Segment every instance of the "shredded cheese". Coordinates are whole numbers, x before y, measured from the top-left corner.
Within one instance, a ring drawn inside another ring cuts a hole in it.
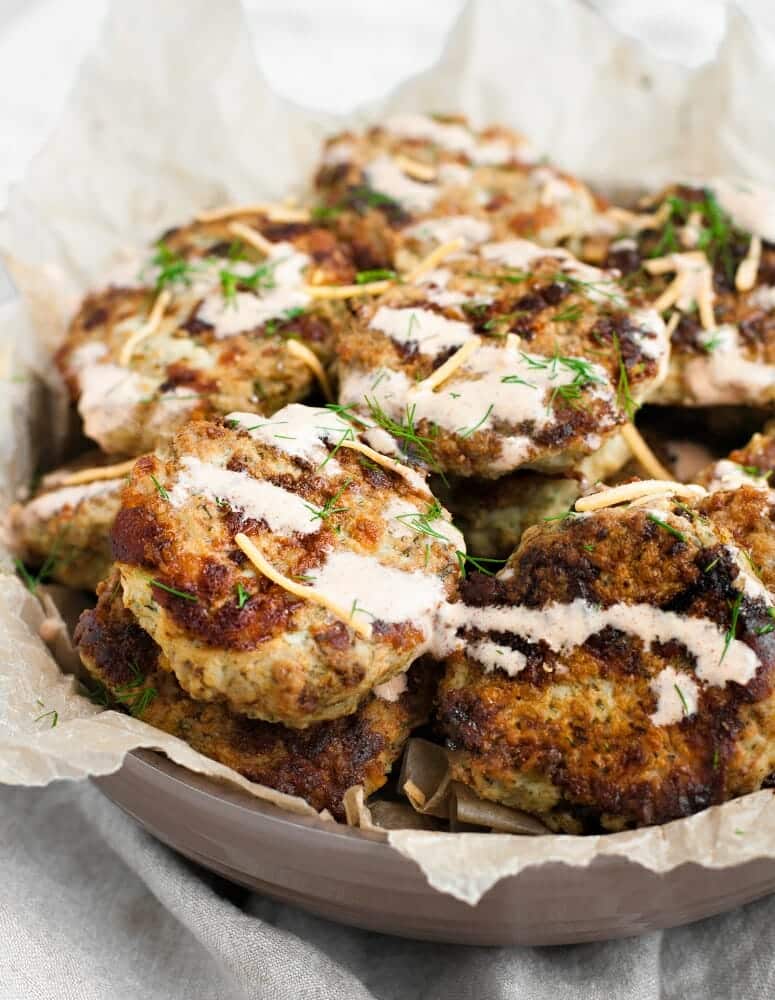
[[[420,487],[420,483],[427,491],[427,486],[416,471],[374,450],[361,442],[353,440],[342,440],[336,447],[357,451],[384,468],[400,476],[416,489]]]
[[[420,811],[425,807],[427,800],[425,793],[419,787],[415,782],[410,779],[404,782],[402,790],[414,808]]]
[[[288,339],[287,344],[288,352],[307,366],[315,375],[325,396],[328,401],[333,401],[335,397],[328,375],[319,359],[309,347],[295,339]]]
[[[293,208],[286,204],[257,203],[238,205],[226,205],[214,210],[202,211],[195,216],[196,222],[211,222],[226,219],[236,215],[260,213],[272,222],[305,222],[310,220],[310,213],[304,210]]]
[[[738,267],[735,277],[735,286],[738,291],[750,291],[755,285],[758,271],[761,261],[762,243],[761,236],[753,235],[750,242],[747,254]]]
[[[638,462],[654,479],[671,481],[671,473],[659,461],[636,428],[631,422],[623,426],[621,433],[633,456]]]
[[[589,512],[629,502],[645,496],[662,496],[671,495],[691,499],[698,499],[706,495],[704,488],[693,484],[683,484],[673,481],[641,480],[636,482],[619,485],[579,498],[575,504],[575,510],[580,513]]]
[[[122,346],[118,361],[120,366],[124,367],[128,365],[139,344],[153,334],[159,326],[163,315],[172,298],[171,292],[167,288],[158,294],[155,300],[150,314],[146,322],[127,339]]]
[[[510,331],[506,336],[506,349],[514,352],[518,352],[520,348],[520,336]]]
[[[236,222],[229,224],[228,228],[230,233],[241,238],[247,243],[269,257],[274,251],[274,244],[265,237],[256,229],[243,223]]]
[[[452,376],[479,347],[482,339],[477,335],[468,340],[445,362],[428,377],[414,386],[414,391],[430,390],[434,391],[445,381]]]
[[[293,595],[324,607],[341,620],[346,622],[351,629],[363,639],[368,640],[372,638],[372,626],[368,623],[355,622],[351,616],[351,610],[345,608],[325,595],[308,586],[301,585],[281,573],[270,564],[252,541],[243,533],[238,533],[235,537],[235,542],[257,570],[274,583]]]
[[[667,320],[665,331],[667,340],[670,340],[680,321],[681,317],[680,311],[673,311],[668,321]]]
[[[659,275],[676,272],[675,278],[654,303],[653,307],[657,312],[661,312],[675,305],[684,312],[694,300],[697,304],[702,326],[706,330],[715,328],[713,277],[711,265],[704,253],[700,251],[691,252],[671,254],[667,256],[646,261],[644,267],[650,274]]]
[[[626,209],[615,207],[611,207],[606,214],[631,232],[638,232],[644,229],[658,229],[666,222],[671,213],[671,206],[665,202],[655,213],[636,213]]]
[[[331,300],[344,299],[359,296],[379,295],[386,291],[392,286],[393,282],[389,280],[382,280],[362,284],[348,285],[307,285],[302,289],[310,298]]]
[[[424,181],[432,181],[436,179],[437,175],[436,169],[432,166],[421,162],[402,154],[394,155],[394,161],[399,168],[407,175],[417,180]]]
[[[437,247],[414,267],[405,278],[409,283],[416,283],[422,276],[435,269],[440,262],[463,248],[464,244],[464,240],[459,237]]]
[[[51,486],[72,486],[85,484],[97,481],[117,479],[128,475],[134,467],[135,459],[131,459],[115,465],[83,469],[61,476],[57,476],[55,481],[51,481]]]

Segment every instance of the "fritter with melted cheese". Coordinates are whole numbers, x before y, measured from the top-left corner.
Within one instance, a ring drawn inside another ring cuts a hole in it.
[[[521,467],[552,473],[572,468],[616,434],[628,420],[634,405],[651,395],[666,373],[668,342],[662,319],[625,295],[610,273],[583,265],[564,250],[546,250],[522,239],[482,246],[480,253],[449,256],[439,268],[391,289],[377,299],[354,306],[355,320],[343,329],[337,343],[341,404],[352,407],[367,428],[367,440],[380,450],[398,449],[408,458],[437,472],[496,479]]]
[[[318,214],[331,220],[333,227],[351,243],[363,267],[404,267],[438,245],[459,238],[469,247],[494,239],[524,237],[549,246],[596,229],[604,204],[581,181],[540,160],[520,134],[497,125],[477,132],[462,118],[400,113],[360,134],[344,133],[327,140],[315,181],[322,204]]]
[[[300,728],[353,712],[372,689],[399,674],[430,647],[437,611],[456,591],[463,540],[418,473],[362,448],[350,425],[334,413],[295,404],[277,413],[271,421],[253,414],[233,414],[224,423],[192,422],[179,432],[164,451],[137,460],[113,529],[113,549],[121,579],[123,600],[141,626],[161,648],[163,664],[173,671],[184,690],[197,700],[224,702],[236,713]]]
[[[734,540],[735,526],[722,514],[724,493],[692,506],[693,500],[648,498],[645,505],[605,509],[530,529],[503,571],[495,578],[473,577],[464,585],[464,604],[450,618],[465,646],[450,655],[439,695],[438,722],[453,757],[453,776],[486,798],[535,813],[553,829],[572,832],[656,824],[681,817],[771,783],[775,777],[775,623],[772,594],[767,593]]]
[[[622,272],[624,285],[638,289],[664,314],[672,331],[672,349],[669,376],[652,398],[652,403],[706,406],[741,404],[752,406],[775,405],[775,232],[759,230],[769,217],[775,193],[753,184],[743,186],[719,179],[704,188],[676,184],[644,203],[643,214],[618,213],[620,228],[615,238],[596,236],[587,241],[584,258]]]
[[[318,810],[329,809],[336,818],[343,819],[342,797],[347,788],[361,783],[367,796],[382,786],[412,729],[428,719],[435,666],[424,660],[414,664],[406,675],[406,689],[391,701],[370,694],[356,713],[341,719],[320,723],[301,731],[232,714],[223,704],[196,701],[186,695],[171,673],[159,665],[160,649],[122,605],[119,579],[115,574],[101,585],[97,607],[82,614],[75,637],[83,662],[98,685],[92,693],[168,733],[180,737],[198,751],[239,772],[248,779],[291,795],[301,796]]]
[[[318,379],[317,368],[330,363],[333,333],[348,311],[344,302],[313,298],[312,286],[351,283],[357,274],[349,250],[329,232],[312,223],[276,224],[261,213],[247,211],[212,221],[197,222],[165,234],[151,259],[114,278],[108,287],[87,296],[74,318],[57,360],[83,421],[85,433],[110,454],[135,455],[149,451],[187,420],[249,409],[268,414],[310,394]]]

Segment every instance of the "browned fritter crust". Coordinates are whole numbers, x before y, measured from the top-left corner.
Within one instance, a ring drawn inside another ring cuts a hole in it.
[[[520,134],[497,124],[477,132],[463,116],[433,116],[409,116],[432,123],[430,127],[453,128],[459,141],[455,149],[433,137],[407,134],[400,124],[401,115],[359,133],[345,132],[327,140],[314,182],[322,202],[319,215],[329,220],[334,229],[351,243],[362,267],[404,266],[407,261],[428,252],[437,240],[412,230],[420,221],[464,217],[486,223],[493,238],[523,237],[551,246],[593,228],[606,203],[578,179],[537,158]],[[409,185],[409,191],[401,193],[392,185]],[[393,182],[386,174],[395,173]]]
[[[305,799],[317,810],[329,809],[336,818],[343,819],[342,796],[349,787],[361,783],[367,796],[382,786],[412,729],[427,721],[437,667],[428,660],[417,662],[407,674],[408,689],[393,703],[372,695],[355,714],[300,731],[232,714],[222,705],[194,701],[180,688],[173,675],[159,665],[159,649],[122,605],[119,579],[115,573],[99,587],[98,606],[82,614],[74,637],[82,659],[98,687],[92,692],[96,698],[104,691],[107,702],[130,712],[156,728],[185,740],[196,750],[232,768],[250,780]]]
[[[350,284],[358,271],[349,248],[331,232],[314,223],[277,224],[259,213],[247,212],[214,222],[196,222],[167,232],[145,263],[137,264],[137,274],[87,295],[72,321],[66,339],[55,358],[84,419],[86,433],[108,453],[134,455],[151,450],[185,421],[249,408],[267,414],[308,395],[317,384],[312,368],[288,351],[288,340],[298,340],[312,350],[326,367],[331,363],[335,330],[348,313],[345,302],[312,300],[257,321],[256,326],[221,335],[200,313],[204,303],[222,294],[225,317],[239,294],[268,294],[273,289],[274,264],[256,281],[238,269],[256,273],[268,264],[263,254],[233,234],[229,227],[236,222],[257,230],[272,243],[289,247],[287,255],[277,251],[276,268],[281,268],[292,252],[308,256],[304,284]],[[155,298],[161,289],[173,295],[156,332],[138,345],[128,362],[119,355],[130,334],[149,319]]]
[[[698,510],[710,519],[713,524],[723,527],[733,539],[735,543],[745,554],[753,571],[765,586],[775,593],[775,490],[760,489],[744,486],[735,489],[715,492],[698,504]]]
[[[243,427],[200,421],[183,427],[164,452],[137,460],[113,532],[113,551],[122,576],[124,602],[161,647],[184,689],[200,700],[224,700],[239,713],[298,727],[353,712],[371,688],[401,672],[428,647],[423,620],[373,620],[372,638],[361,637],[348,619],[290,592],[255,570],[234,540],[239,531],[249,535],[271,566],[294,580],[304,581],[316,575],[334,552],[370,558],[369,571],[386,568],[399,574],[401,586],[420,579],[449,598],[456,593],[458,569],[454,543],[418,534],[390,513],[391,505],[401,502],[418,516],[433,501],[426,489],[344,447],[333,449],[343,435],[332,413],[297,406],[304,416],[331,429],[331,451],[321,445],[325,463],[297,458],[282,450],[280,438],[287,426],[282,413],[277,416],[277,445],[254,437]],[[219,469],[283,490],[282,504],[300,506],[310,533],[278,531],[194,487],[178,505],[169,500],[192,458],[210,470]],[[363,617],[369,614],[369,576],[360,581],[358,607]],[[453,537],[454,530],[439,509],[437,526]],[[332,514],[316,516],[328,504]]]
[[[354,305],[354,321],[343,326],[337,342],[341,403],[354,406],[365,418],[390,429],[385,417],[399,425],[411,424],[414,436],[394,432],[399,447],[412,459],[453,475],[495,478],[522,466],[552,472],[577,464],[627,421],[628,397],[642,401],[665,374],[667,343],[658,315],[641,310],[639,298],[625,299],[609,273],[575,276],[573,260],[534,247],[538,254],[527,269],[513,267],[470,253],[445,260],[443,292],[461,296],[462,302],[440,302],[432,281],[396,286],[375,300]],[[422,348],[423,324],[438,318],[466,327],[482,340],[477,352],[433,393],[417,386],[447,361],[456,349],[442,347],[436,352]],[[415,318],[414,334],[398,339],[375,327],[380,311],[405,310],[407,329]],[[526,386],[532,390],[540,419],[529,404],[522,419],[506,416],[511,399]],[[475,414],[464,408],[467,391],[475,394],[486,374],[503,374],[482,398]],[[448,418],[444,427],[435,416],[439,404],[462,397],[463,403],[448,403]],[[566,394],[557,387],[575,378],[578,390]],[[576,362],[587,363],[588,379],[571,367]],[[524,440],[514,455],[510,448]]]
[[[633,232],[627,229],[613,238],[601,236],[590,237],[580,254],[595,264],[620,270],[625,286],[639,289],[650,303],[656,300],[673,280],[676,273],[650,274],[646,269],[651,258],[694,250],[696,246],[684,242],[683,233],[691,212],[700,211],[699,225],[705,230],[698,245],[711,262],[714,296],[713,314],[716,326],[737,326],[739,357],[745,361],[775,366],[775,310],[757,299],[757,292],[775,286],[775,246],[765,240],[753,290],[745,292],[736,291],[735,278],[739,266],[748,254],[751,236],[735,225],[705,188],[678,184],[670,186],[642,204],[644,212],[661,213],[660,221]],[[672,337],[671,373],[651,401],[662,404],[705,405],[740,403],[751,405],[775,404],[775,378],[768,389],[761,381],[748,385],[736,382],[724,383],[734,372],[720,335],[704,330],[696,308],[679,312],[680,319]]]
[[[563,654],[510,633],[490,633],[490,638],[525,655],[525,667],[511,676],[499,669],[486,670],[471,651],[452,654],[440,689],[437,712],[439,728],[453,752],[453,777],[473,787],[481,796],[537,813],[553,828],[570,832],[655,824],[678,818],[763,786],[775,769],[775,633],[764,601],[735,587],[741,569],[712,499],[706,513],[687,517],[678,505],[658,516],[681,532],[681,539],[652,520],[644,509],[613,509],[529,530],[500,578],[474,577],[464,587],[467,605],[540,608],[581,598],[593,606],[645,603],[686,616],[708,619],[727,629],[736,628],[736,638],[756,652],[761,664],[750,683],[700,687],[697,711],[664,726],[650,720],[658,704],[651,682],[667,667],[692,676],[695,661],[679,641],[652,643],[648,649],[638,637],[609,626]],[[479,636],[475,628],[465,633],[469,644]]]
[[[105,456],[90,451],[83,458],[45,476],[29,500],[12,506],[7,514],[11,547],[23,562],[42,571],[44,578],[74,588],[94,590],[107,573],[112,563],[110,532],[120,505],[121,490],[126,480],[126,474],[110,479],[98,479],[82,485],[65,485],[62,480],[72,473],[105,465]]]

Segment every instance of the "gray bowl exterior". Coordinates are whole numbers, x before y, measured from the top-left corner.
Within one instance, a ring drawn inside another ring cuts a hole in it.
[[[116,774],[94,780],[103,792],[152,834],[188,858],[238,884],[339,922],[370,930],[412,938],[471,945],[550,945],[620,938],[686,923],[725,911],[775,891],[775,860],[760,859],[734,868],[711,870],[689,863],[661,876],[619,857],[601,857],[585,869],[549,862],[498,882],[474,908],[430,887],[418,866],[387,845],[379,834],[370,834],[295,815],[187,771],[155,753],[134,752]]]

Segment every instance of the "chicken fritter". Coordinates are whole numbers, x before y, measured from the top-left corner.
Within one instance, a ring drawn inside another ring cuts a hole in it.
[[[118,277],[108,287],[87,296],[73,320],[56,360],[82,416],[85,433],[110,454],[135,455],[151,450],[186,420],[250,409],[267,414],[310,394],[319,375],[315,366],[330,364],[333,333],[348,312],[345,302],[318,298],[320,286],[354,282],[357,273],[349,250],[328,231],[312,223],[276,224],[260,213],[244,212],[212,221],[196,222],[163,235],[149,261]]]
[[[343,819],[342,796],[350,786],[362,783],[367,796],[383,785],[411,730],[428,719],[436,666],[426,659],[414,664],[406,675],[405,690],[389,699],[371,694],[355,714],[300,731],[232,714],[224,705],[192,700],[181,688],[171,673],[160,666],[160,649],[122,605],[120,582],[116,573],[101,585],[97,607],[82,614],[74,636],[83,662],[96,684],[90,691],[95,700],[124,709],[144,721],[189,743],[194,749],[230,767],[252,781],[304,798],[318,810],[328,808],[336,818]]]
[[[576,499],[597,482],[606,481],[624,465],[630,455],[626,442],[619,436],[614,436],[598,451],[582,461],[577,468],[555,476],[526,471],[515,472],[495,480],[476,480],[450,477],[446,482],[439,477],[432,477],[433,492],[451,513],[454,521],[463,533],[468,551],[476,556],[505,559],[512,553],[527,528],[546,520],[560,518],[571,508]]]
[[[724,493],[695,501],[697,488],[682,500],[648,497],[644,506],[614,507],[574,516],[529,530],[502,572],[495,577],[471,577],[463,587],[464,605],[450,611],[450,622],[466,645],[450,654],[439,694],[438,724],[452,751],[454,778],[471,786],[480,796],[537,814],[550,828],[574,833],[661,823],[760,788],[775,779],[775,623],[772,600],[734,540],[734,528],[722,514]]]
[[[330,220],[333,227],[353,245],[363,267],[405,266],[407,262],[430,251],[436,245],[460,237],[469,247],[493,238],[525,237],[548,246],[597,228],[605,204],[580,181],[539,159],[521,135],[497,125],[477,132],[463,118],[400,113],[360,134],[346,132],[327,140],[315,183],[322,202],[317,214]]]
[[[674,185],[644,203],[644,214],[617,213],[621,228],[615,237],[595,236],[585,243],[584,259],[621,271],[624,285],[639,289],[667,318],[673,335],[669,376],[651,399],[653,403],[697,406],[740,404],[755,406],[775,405],[775,232],[767,229],[775,200],[775,193],[758,187],[717,180],[704,187]]]
[[[125,465],[118,467],[106,467],[104,457],[90,453],[79,462],[46,475],[28,502],[13,505],[9,512],[10,542],[17,556],[26,564],[37,569],[41,579],[52,580],[70,587],[93,590],[106,575],[112,562],[110,532],[120,505],[121,490],[127,481],[128,469]]]
[[[430,647],[438,607],[455,595],[464,542],[418,473],[364,448],[356,439],[351,425],[332,412],[294,404],[269,419],[235,412],[222,423],[196,421],[183,428],[162,452],[137,460],[113,530],[113,551],[120,573],[124,603],[162,650],[165,661],[187,693],[198,700],[225,701],[234,712],[299,728],[354,712],[369,691],[402,672]]]
[[[582,264],[564,250],[546,250],[522,239],[484,245],[478,254],[455,254],[440,268],[391,289],[378,298],[355,307],[355,320],[343,329],[337,343],[341,404],[353,407],[368,428],[366,439],[380,450],[399,449],[405,457],[436,471],[467,477],[496,478],[522,467],[552,473],[575,467],[586,455],[595,452],[627,422],[635,404],[651,395],[667,370],[668,341],[661,317],[624,295],[611,274]]]

